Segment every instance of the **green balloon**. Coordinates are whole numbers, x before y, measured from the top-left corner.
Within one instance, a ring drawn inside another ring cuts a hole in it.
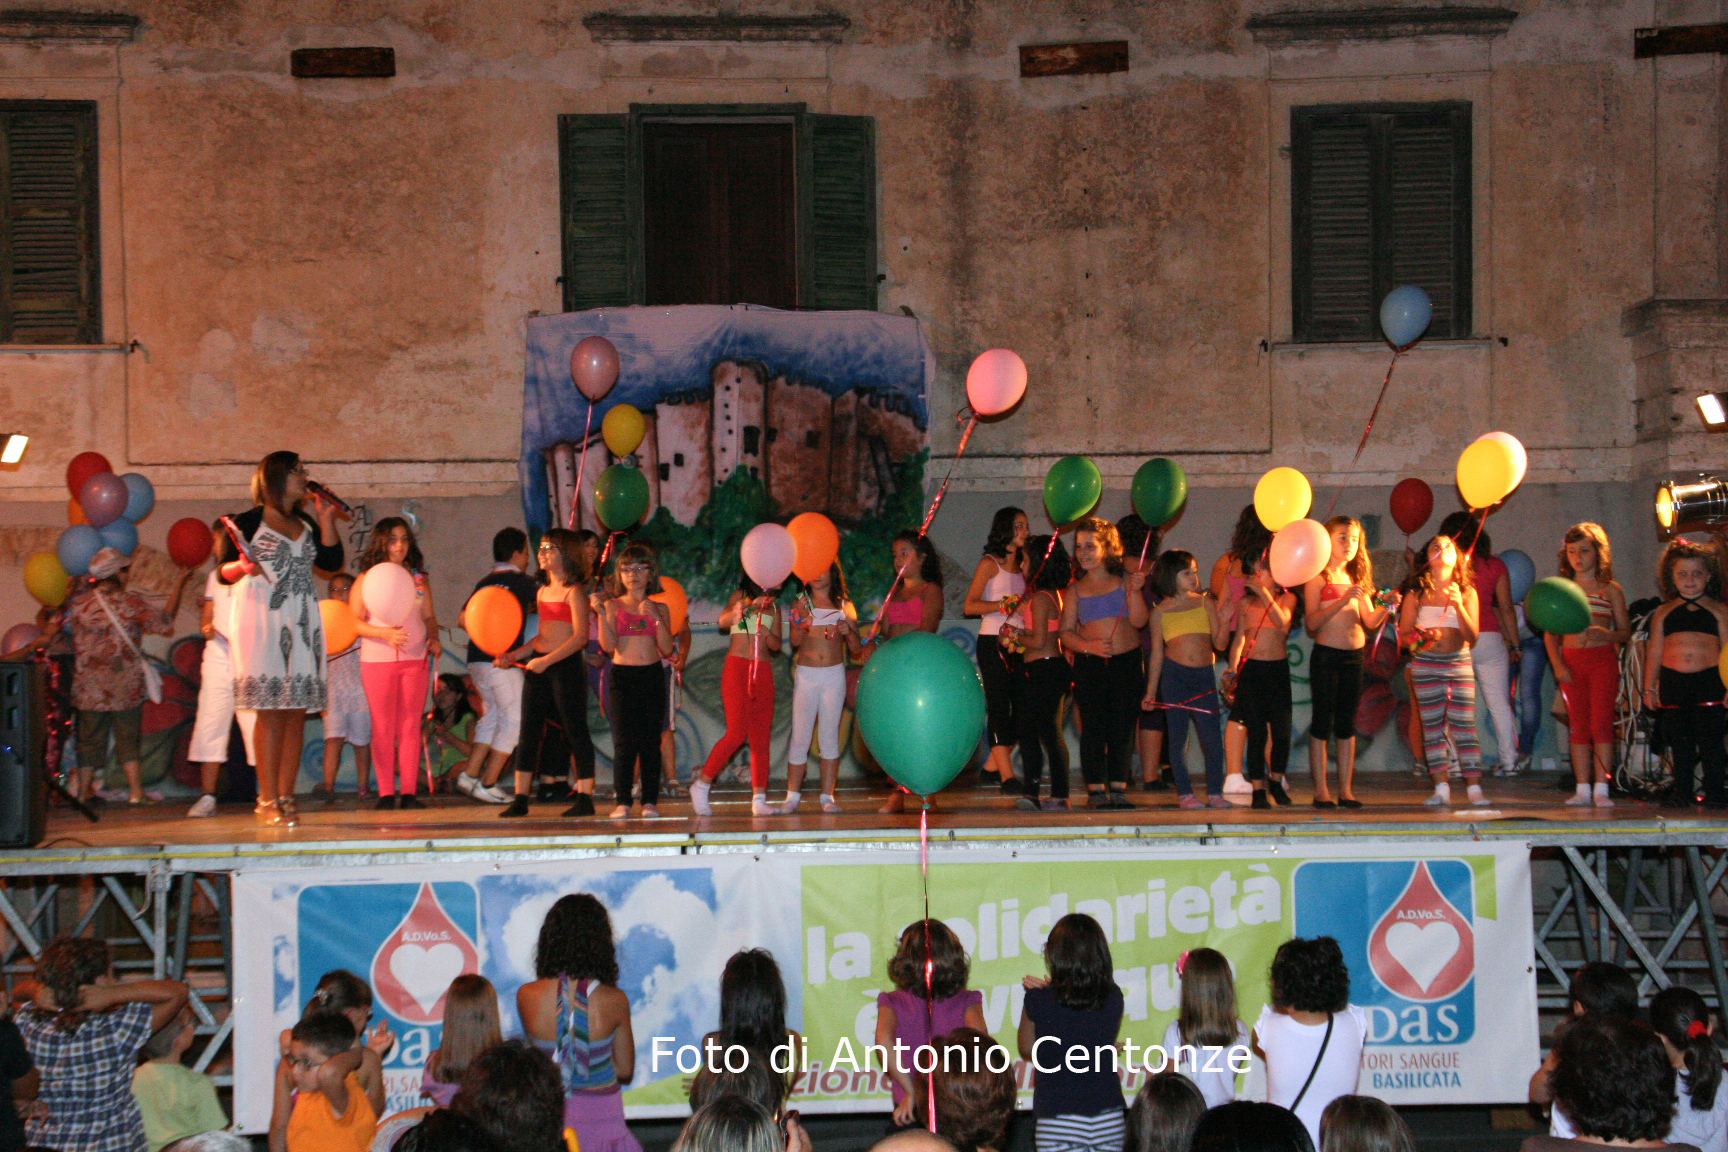
[[[1588,602],[1581,588],[1571,580],[1556,576],[1537,581],[1529,588],[1524,601],[1526,617],[1533,628],[1555,635],[1569,635],[1582,632],[1590,625],[1591,613]]]
[[[932,796],[950,782],[969,761],[983,730],[985,715],[984,693],[975,662],[948,639],[917,630],[888,640],[869,658],[858,679],[855,714],[866,746],[891,777],[917,796]]]
[[[1049,470],[1044,483],[1044,500],[1047,513],[1052,523],[1059,526],[1069,524],[1086,515],[1094,509],[1102,493],[1102,478],[1097,466],[1085,456],[1071,455],[1058,460]]]
[[[1152,527],[1159,527],[1169,522],[1180,510],[1186,499],[1187,485],[1185,474],[1180,465],[1166,458],[1155,458],[1148,461],[1137,470],[1131,487],[1131,501],[1135,511],[1146,524]]]
[[[596,513],[601,523],[610,531],[623,531],[638,524],[647,510],[649,498],[649,487],[646,479],[638,469],[622,464],[614,464],[603,471],[595,481],[594,504]]]

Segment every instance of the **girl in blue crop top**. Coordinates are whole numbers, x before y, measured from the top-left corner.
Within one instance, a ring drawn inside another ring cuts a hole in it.
[[[1081,575],[1063,606],[1061,638],[1064,649],[1074,654],[1074,701],[1082,716],[1081,764],[1088,791],[1088,806],[1097,809],[1132,809],[1126,796],[1142,683],[1140,632],[1147,622],[1147,605],[1140,593],[1145,581],[1144,572],[1125,568],[1119,533],[1112,523],[1095,517],[1082,520],[1076,529],[1075,556]]]

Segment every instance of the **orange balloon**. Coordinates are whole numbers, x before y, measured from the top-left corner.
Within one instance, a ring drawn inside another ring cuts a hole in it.
[[[500,586],[490,585],[476,590],[463,611],[463,626],[469,637],[480,650],[496,658],[514,647],[524,621],[521,605],[514,594]]]
[[[357,621],[349,604],[341,600],[327,599],[319,601],[327,654],[333,656],[347,650],[358,638]]]
[[[793,539],[795,548],[793,571],[804,583],[809,583],[829,570],[837,558],[840,540],[837,528],[827,516],[817,512],[806,512],[794,517],[786,526]]]
[[[74,497],[68,500],[67,516],[69,525],[89,524],[78,498]]]
[[[670,631],[676,635],[684,626],[687,621],[688,609],[688,600],[686,592],[678,582],[662,574],[659,578],[662,589],[659,593],[653,594],[650,598],[667,606],[670,618]]]

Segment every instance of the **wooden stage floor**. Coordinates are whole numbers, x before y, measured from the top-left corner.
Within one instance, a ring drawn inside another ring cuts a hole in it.
[[[599,818],[561,819],[564,803],[536,804],[528,818],[500,820],[500,808],[457,795],[426,798],[423,810],[380,811],[350,796],[329,805],[302,798],[300,825],[292,830],[259,826],[248,806],[224,805],[213,818],[187,819],[184,800],[137,807],[105,805],[94,825],[64,806],[52,809],[46,838],[36,849],[0,851],[0,872],[29,872],[29,865],[81,858],[150,855],[216,857],[226,851],[245,857],[319,855],[326,852],[481,851],[484,844],[506,855],[532,849],[677,850],[679,844],[709,848],[818,844],[830,848],[904,845],[917,836],[917,810],[898,815],[877,814],[884,790],[842,789],[843,814],[825,815],[809,799],[795,816],[751,817],[744,787],[724,784],[715,791],[715,815],[696,819],[686,797],[665,801],[658,820],[608,820],[609,801],[601,799]],[[1423,806],[1430,787],[1414,777],[1372,777],[1357,791],[1365,806],[1358,810],[1315,810],[1300,778],[1293,778],[1295,805],[1269,810],[1179,810],[1172,792],[1131,792],[1134,812],[1077,810],[1049,813],[1023,812],[993,787],[956,787],[941,795],[930,819],[931,836],[946,841],[1189,841],[1198,843],[1290,837],[1528,838],[1533,842],[1630,843],[1680,839],[1688,843],[1728,845],[1728,812],[1663,809],[1652,803],[1621,799],[1611,808],[1567,808],[1551,777],[1487,780],[1491,808]]]

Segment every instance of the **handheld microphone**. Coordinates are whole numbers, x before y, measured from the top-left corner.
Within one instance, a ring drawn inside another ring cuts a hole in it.
[[[343,511],[352,514],[353,510],[351,506],[337,496],[328,488],[317,481],[308,479],[305,484],[308,492],[324,499]]]

